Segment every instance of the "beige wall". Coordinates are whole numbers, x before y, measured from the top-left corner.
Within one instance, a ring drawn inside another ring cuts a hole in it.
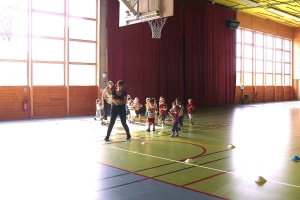
[[[271,34],[291,39],[295,38],[294,37],[294,28],[275,22],[265,19],[258,17],[245,13],[238,11],[237,14],[237,19],[240,23],[240,27],[246,28]]]

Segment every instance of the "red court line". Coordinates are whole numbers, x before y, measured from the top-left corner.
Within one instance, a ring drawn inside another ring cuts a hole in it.
[[[106,163],[97,162],[103,165],[111,167],[117,169],[127,172],[140,176],[150,179],[161,182],[167,184],[181,188],[185,189],[199,193],[214,197],[225,200],[230,200],[228,199],[214,195],[208,193],[195,190],[190,188],[182,187],[182,186],[171,183],[157,179],[147,176],[133,172],[123,169],[113,166],[105,164]]]
[[[298,136],[291,139],[292,140],[299,139],[300,137],[300,136]]]
[[[286,151],[289,152],[300,149],[300,147],[299,147]]]
[[[180,186],[185,187],[189,185],[203,181],[208,179],[213,178],[220,175],[225,174],[229,172],[236,170],[234,169],[230,170],[224,172],[221,172],[217,174],[203,178],[204,179],[200,179],[189,183],[187,183],[183,185]]]

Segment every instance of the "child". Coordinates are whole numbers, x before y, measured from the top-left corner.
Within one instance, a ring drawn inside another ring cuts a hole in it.
[[[155,117],[156,113],[155,112],[156,110],[154,102],[155,101],[152,97],[149,102],[149,106],[147,111],[148,113],[147,121],[148,123],[148,129],[145,131],[150,132],[150,127],[152,123],[153,128],[153,131],[155,131]]]
[[[96,117],[95,115],[94,120],[98,120],[97,119],[99,116],[101,121],[102,119],[101,114],[101,110],[102,108],[100,104],[100,99],[97,99],[96,102]]]
[[[143,120],[141,118],[141,113],[140,109],[142,106],[143,105],[139,103],[139,98],[137,97],[135,97],[134,102],[135,112],[136,110],[136,116],[140,117],[139,118],[139,122],[143,122]]]
[[[187,109],[190,122],[191,125],[193,125],[193,120],[192,122],[193,116],[193,114],[196,107],[195,106],[193,103],[193,99],[189,99],[188,102]]]
[[[148,120],[147,122],[148,116],[148,109],[150,105],[150,101],[149,103],[150,99],[151,98],[146,98],[146,102],[145,107],[146,108],[145,113],[146,118],[147,116],[146,121],[146,127],[148,127]]]
[[[155,98],[153,98],[154,100],[155,114],[155,125],[159,125],[157,124],[158,120],[158,117],[159,113],[158,112],[158,108],[157,103]]]
[[[145,107],[146,107],[145,116],[148,117],[148,109],[150,104],[149,100],[150,102],[150,98],[146,98],[146,102]]]
[[[183,115],[184,107],[183,107],[181,98],[176,98],[176,106],[177,104],[179,108],[178,113],[179,111],[178,124],[178,130],[180,131],[181,126],[183,126]]]
[[[174,112],[171,112],[170,110],[169,114],[172,118],[172,135],[171,133],[170,137],[175,137],[173,136],[177,137],[179,136],[178,131],[178,121],[179,111],[178,113],[179,109],[179,106],[175,105],[173,109],[174,109]]]
[[[126,117],[129,122],[130,122],[130,118],[131,119],[129,107],[131,102],[131,96],[129,95],[127,95],[127,103],[125,105],[126,113]]]
[[[172,106],[170,110],[168,111],[170,112],[174,112],[174,107],[176,106],[176,102],[174,102],[176,101],[172,102]]]
[[[159,105],[160,115],[161,120],[162,124],[163,127],[165,124],[166,115],[167,109],[167,103],[166,105],[165,100],[166,99],[162,98],[161,97]]]
[[[134,102],[135,101],[131,100],[129,105],[129,109],[131,118],[130,123],[133,123],[134,125],[136,114],[134,103]]]
[[[158,107],[160,108],[161,101],[163,98],[161,95],[159,99],[159,103]],[[159,110],[159,114],[158,119],[161,120],[161,116],[160,109]]]

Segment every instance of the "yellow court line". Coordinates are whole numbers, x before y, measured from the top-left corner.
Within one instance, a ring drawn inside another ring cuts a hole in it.
[[[236,175],[240,175],[239,174],[231,172],[218,169],[202,166],[196,165],[196,164],[181,162],[179,161],[166,158],[155,156],[147,154],[140,153],[135,151],[128,150],[120,148],[114,147],[107,145],[100,145],[103,147],[107,147],[109,148],[123,151],[137,154],[149,157],[155,158],[172,162],[181,163],[179,164],[184,164],[200,168],[207,169],[224,173]],[[268,180],[266,181],[269,182],[283,185],[288,186],[299,188],[300,188],[300,186],[286,183],[276,181]]]

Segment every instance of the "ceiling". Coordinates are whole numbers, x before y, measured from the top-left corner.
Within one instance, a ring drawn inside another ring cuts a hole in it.
[[[222,5],[226,7],[250,14],[256,16],[274,21],[287,25],[291,27],[300,27],[300,0],[252,0],[254,1],[246,0],[211,0],[213,3]],[[284,16],[280,11],[296,17],[298,17],[293,19],[292,20],[291,16]],[[272,8],[271,11],[266,10]]]

